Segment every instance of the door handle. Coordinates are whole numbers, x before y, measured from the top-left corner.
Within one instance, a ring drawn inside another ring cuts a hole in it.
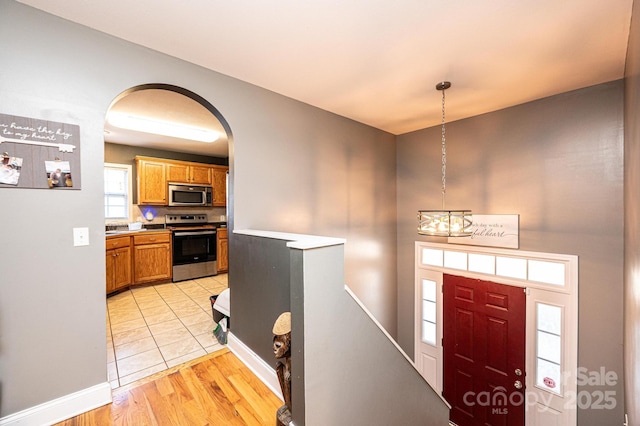
[[[521,390],[523,386],[521,381],[517,380],[514,383],[514,387],[519,390],[520,388]]]

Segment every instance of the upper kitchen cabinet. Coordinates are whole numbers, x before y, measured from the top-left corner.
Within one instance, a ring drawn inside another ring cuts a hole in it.
[[[137,173],[138,204],[157,205],[167,205],[168,201],[167,196],[167,169],[165,161],[150,158],[140,157],[135,158]]]
[[[167,181],[172,182],[187,183],[208,185],[212,185],[212,171],[210,166],[197,163],[177,162],[171,162],[167,163]]]
[[[226,206],[226,184],[228,167],[220,166],[214,166],[211,168],[213,175],[213,206]]]
[[[167,189],[168,183],[185,183],[197,185],[211,185],[213,189],[212,206],[226,206],[226,177],[229,166],[223,166],[148,157],[136,156],[138,197],[138,203],[144,205],[168,205]]]

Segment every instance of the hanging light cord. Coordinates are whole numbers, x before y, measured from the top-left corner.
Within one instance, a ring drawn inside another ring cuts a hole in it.
[[[445,87],[442,90],[442,210],[446,209],[445,208],[445,204],[446,182],[446,149],[445,126]]]

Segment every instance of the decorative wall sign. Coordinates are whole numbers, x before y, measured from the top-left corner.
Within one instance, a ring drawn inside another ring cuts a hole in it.
[[[81,189],[80,172],[80,129],[77,125],[4,114],[0,114],[0,151],[2,158],[17,159],[10,164],[4,165],[5,169],[0,177],[0,187],[37,188]],[[56,178],[58,166],[50,170],[56,160],[66,170],[62,180],[52,179],[51,174]],[[72,184],[71,177],[71,169],[74,173]]]
[[[519,249],[519,215],[481,215],[473,214],[472,236],[466,237],[454,237],[448,238],[448,243],[494,247]]]

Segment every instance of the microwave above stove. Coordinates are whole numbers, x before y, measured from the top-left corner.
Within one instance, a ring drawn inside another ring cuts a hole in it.
[[[182,184],[178,183],[169,183],[168,188],[168,193],[169,199],[168,206],[173,206],[188,207],[186,206],[199,207],[212,206],[212,186]]]

